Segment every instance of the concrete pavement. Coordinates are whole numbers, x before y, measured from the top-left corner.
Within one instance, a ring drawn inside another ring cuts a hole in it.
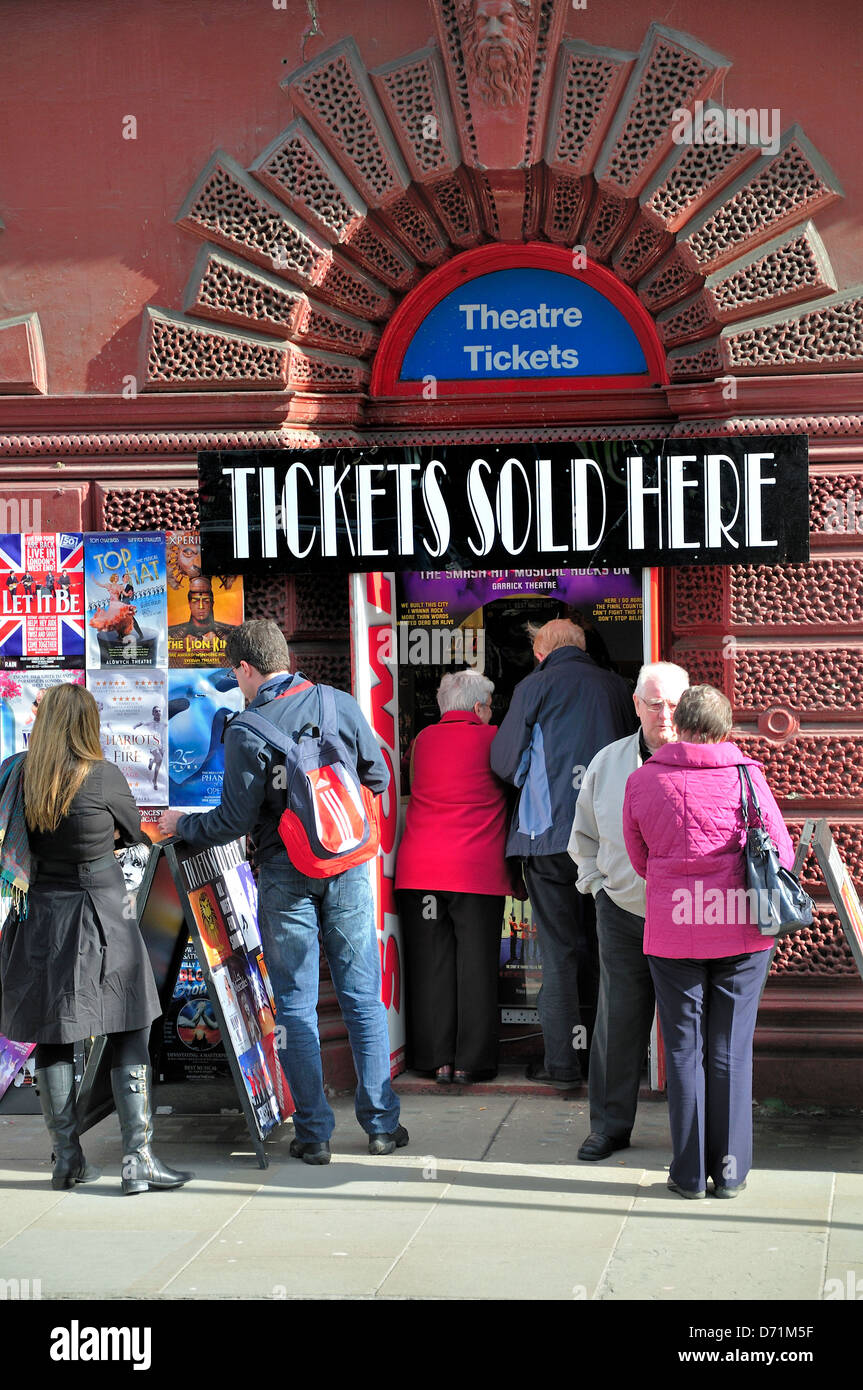
[[[508,1094],[505,1085],[493,1093],[403,1094],[403,1120],[411,1134],[411,1146],[388,1157],[371,1158],[347,1098],[334,1100],[337,1123],[330,1167],[314,1168],[289,1158],[290,1125],[269,1145],[270,1167],[259,1170],[240,1115],[157,1115],[155,1147],[168,1164],[195,1169],[197,1179],[181,1190],[123,1199],[118,1183],[119,1135],[113,1114],[84,1137],[87,1156],[105,1170],[101,1181],[63,1193],[51,1190],[48,1139],[40,1116],[0,1116],[0,1280],[6,1292],[37,1280],[42,1300],[133,1299],[424,1299],[706,1302],[749,1300],[832,1302],[863,1298],[863,1116],[859,1113],[757,1113],[755,1167],[746,1192],[733,1202],[685,1202],[665,1189],[670,1150],[664,1101],[642,1101],[631,1148],[599,1164],[578,1163],[574,1154],[588,1127],[586,1099],[552,1092],[541,1095]]]

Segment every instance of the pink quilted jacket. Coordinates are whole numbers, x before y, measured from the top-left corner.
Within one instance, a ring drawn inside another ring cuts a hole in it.
[[[750,925],[751,905],[745,898],[744,833],[738,765],[746,763],[766,826],[786,868],[794,859],[792,843],[758,762],[751,760],[733,743],[699,744],[680,742],[663,746],[627,780],[623,814],[625,845],[636,872],[646,879],[645,954],[671,958],[715,958],[769,949],[773,939],[760,934],[757,926]]]

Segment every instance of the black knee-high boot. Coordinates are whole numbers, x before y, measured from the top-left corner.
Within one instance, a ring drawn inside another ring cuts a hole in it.
[[[76,1106],[74,1069],[73,1062],[59,1061],[36,1070],[36,1080],[43,1116],[52,1140],[54,1164],[52,1178],[52,1187],[59,1190],[73,1187],[77,1183],[95,1182],[102,1174],[99,1169],[87,1163],[80,1144]]]
[[[113,1068],[111,1072],[112,1091],[120,1124],[123,1146],[122,1189],[125,1196],[146,1192],[150,1188],[162,1189],[178,1187],[195,1177],[193,1172],[170,1169],[157,1158],[150,1146],[153,1135],[151,1097],[151,1068],[143,1063],[130,1066]]]

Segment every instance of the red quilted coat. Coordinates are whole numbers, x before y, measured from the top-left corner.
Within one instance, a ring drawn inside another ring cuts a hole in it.
[[[780,863],[790,868],[794,857],[792,843],[759,764],[749,758],[733,743],[698,744],[681,742],[666,744],[628,778],[623,811],[624,841],[634,868],[646,881],[645,954],[662,957],[704,959],[730,956],[768,949],[774,941],[750,924],[750,907],[740,890],[746,889],[743,847],[745,839],[738,766],[746,763],[767,829],[778,849]]]

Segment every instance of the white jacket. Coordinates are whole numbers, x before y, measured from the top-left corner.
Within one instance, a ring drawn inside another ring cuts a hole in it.
[[[578,867],[577,889],[581,892],[596,895],[602,888],[618,907],[640,917],[645,917],[645,881],[633,869],[623,841],[622,818],[625,787],[630,774],[642,765],[638,732],[608,745],[595,756],[588,767],[578,796],[568,850]]]

